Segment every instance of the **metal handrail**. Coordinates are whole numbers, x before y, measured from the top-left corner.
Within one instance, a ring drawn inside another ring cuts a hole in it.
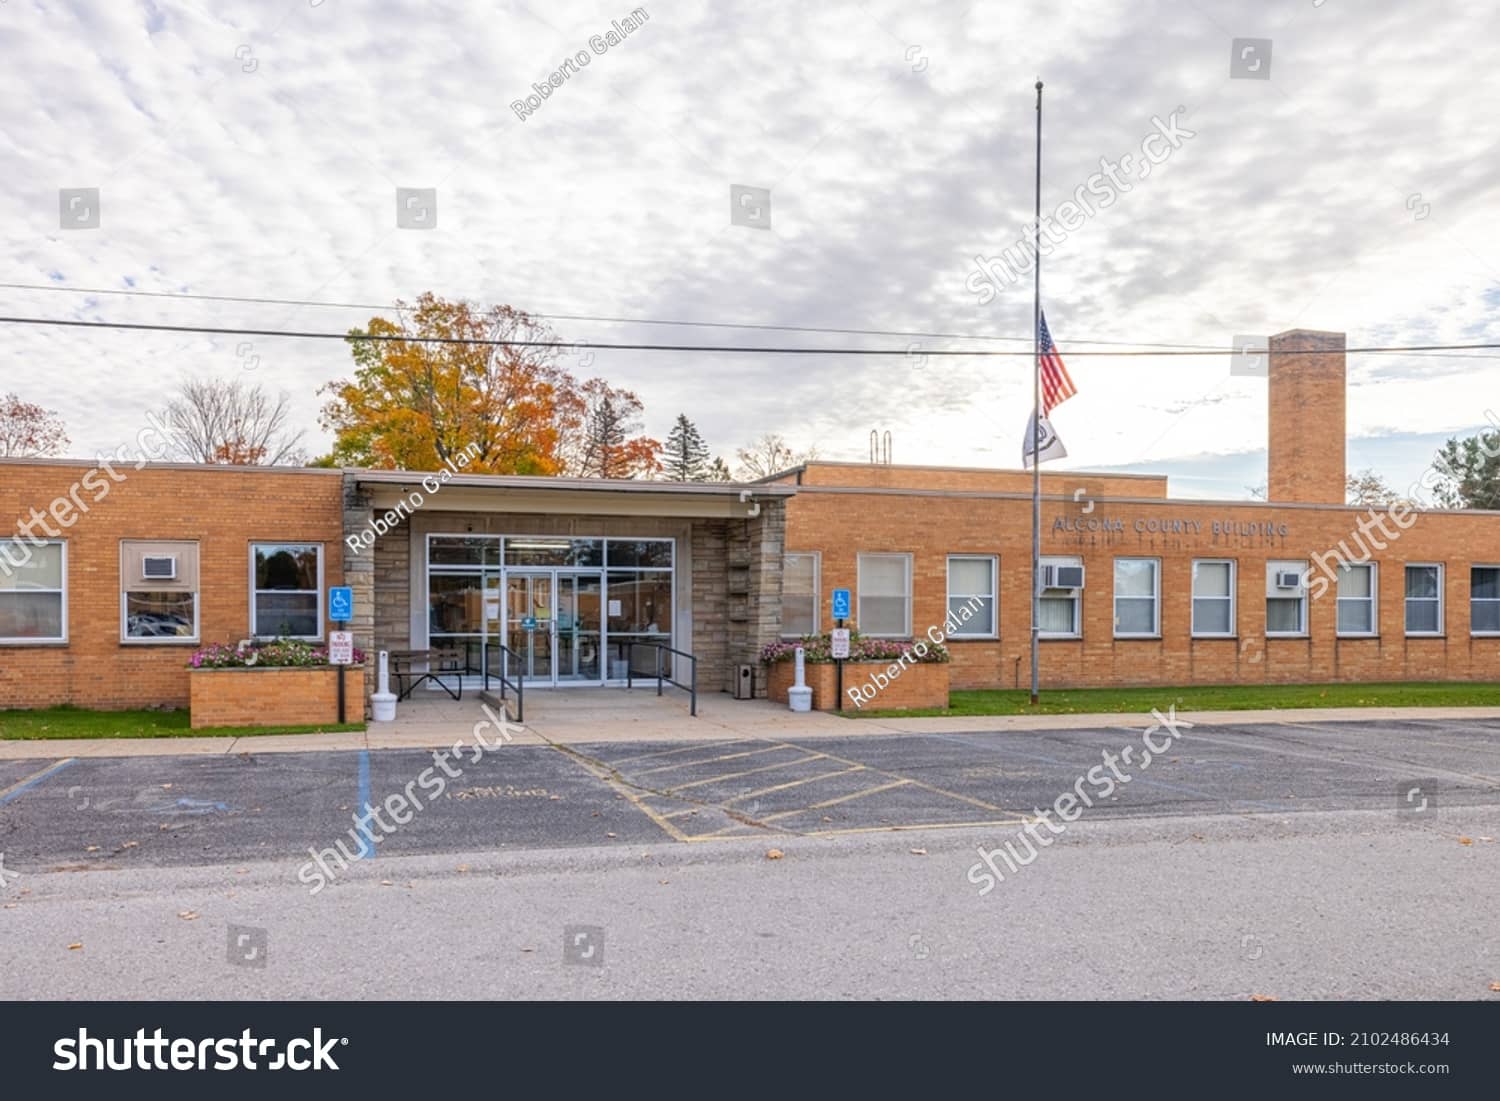
[[[690,715],[696,718],[697,678],[697,657],[691,653],[660,643],[643,640],[621,640],[626,652],[627,676],[627,690],[633,686],[632,648],[636,645],[650,646],[656,650],[656,666],[657,696],[663,695],[663,683],[669,683],[690,693]],[[686,658],[690,663],[690,679],[688,684],[684,684],[664,673],[662,657],[663,652]]]
[[[506,687],[514,688],[517,702],[515,722],[524,723],[524,681],[519,673],[516,680],[512,681],[502,672],[494,672],[500,683],[500,698],[503,704],[506,699]],[[503,655],[514,659],[518,669],[522,668],[519,655],[504,644],[494,640],[490,643],[488,654],[494,654],[497,650]],[[486,660],[483,673],[484,679],[484,691],[488,693],[491,674],[490,661]]]

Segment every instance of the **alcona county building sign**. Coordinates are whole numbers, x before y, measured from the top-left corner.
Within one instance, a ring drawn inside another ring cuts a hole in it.
[[[1288,524],[1269,521],[1202,520],[1183,518],[1135,518],[1128,521],[1122,517],[1084,515],[1071,517],[1063,516],[1054,517],[1051,527],[1052,532],[1087,533],[1105,533],[1133,531],[1139,534],[1181,534],[1201,536],[1205,530],[1214,538],[1227,537],[1287,537],[1290,532]]]

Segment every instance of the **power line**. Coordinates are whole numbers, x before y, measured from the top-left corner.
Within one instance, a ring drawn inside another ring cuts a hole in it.
[[[880,336],[931,339],[959,339],[1010,342],[1032,344],[1031,338],[982,334],[786,325],[762,323],[742,323],[646,318],[582,314],[530,313],[534,317],[545,320],[706,328]],[[202,294],[114,288],[87,288],[39,284],[0,282],[0,289],[122,296],[179,300],[368,310],[389,312],[400,310],[396,305],[353,302],[336,302],[283,298]],[[1208,350],[1210,346],[1146,341],[1137,342],[1073,338],[1068,343],[1075,345],[1150,347]]]
[[[493,338],[428,337],[405,334],[381,334],[200,326],[0,316],[0,323],[39,326],[281,338],[456,345],[743,354],[832,355],[864,356],[1033,357],[1033,351],[984,349],[925,350],[917,354],[910,350],[728,345],[674,345],[670,344],[513,340]],[[1180,350],[1127,349],[1119,351],[1069,351],[1069,358],[1092,357],[1145,358],[1236,355],[1243,354],[1236,349]],[[1404,354],[1424,352],[1456,352],[1500,349],[1500,343],[1357,347],[1342,349],[1345,354]],[[1327,354],[1327,348],[1275,353],[1279,355]]]

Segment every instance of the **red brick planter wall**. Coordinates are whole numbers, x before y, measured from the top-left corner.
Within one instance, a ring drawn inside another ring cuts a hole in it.
[[[191,727],[275,726],[337,723],[338,719],[338,667],[320,666],[301,668],[240,668],[191,670],[189,674]],[[349,722],[359,722],[364,720],[364,667],[348,666],[345,673],[346,713]]]
[[[949,663],[922,663],[907,666],[868,702],[864,703],[862,710],[898,710],[948,707],[949,701]],[[837,709],[836,666],[831,663],[805,664],[806,683],[813,691],[812,707],[816,710],[828,711]],[[861,711],[847,694],[850,687],[866,685],[874,672],[889,675],[890,662],[846,662],[844,666],[844,711]],[[788,690],[796,680],[794,662],[780,662],[770,665],[767,681],[769,700],[785,704],[788,700]]]

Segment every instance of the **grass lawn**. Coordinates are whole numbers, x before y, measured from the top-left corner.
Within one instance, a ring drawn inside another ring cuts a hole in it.
[[[1057,690],[1042,689],[1040,705],[1031,707],[1028,690],[952,690],[949,708],[900,711],[859,711],[846,707],[845,717],[889,716],[894,717],[1109,713],[1148,714],[1154,708],[1166,709],[1171,704],[1184,711],[1279,709],[1333,707],[1500,706],[1500,683],[1422,682],[1396,682],[1305,685],[1145,687]]]
[[[245,736],[365,730],[364,722],[337,724],[238,728],[213,728],[189,729],[189,712],[185,709],[169,711],[96,711],[67,707],[49,709],[0,711],[0,740],[60,739],[158,738],[196,736]]]

